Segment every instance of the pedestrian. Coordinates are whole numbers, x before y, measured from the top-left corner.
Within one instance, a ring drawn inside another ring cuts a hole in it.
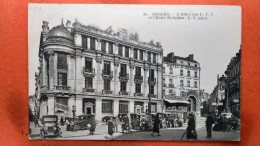
[[[39,127],[37,116],[35,115],[34,119],[35,127]]]
[[[127,115],[124,115],[123,119],[122,130],[123,134],[125,130],[128,132],[130,132],[130,124],[129,126],[130,122],[130,121]]]
[[[91,126],[89,130],[90,132],[90,135],[94,135],[94,134],[96,127],[96,122],[95,118],[92,118],[90,123],[92,124],[90,124]]]
[[[193,114],[189,114],[189,117],[188,124],[186,137],[188,140],[191,139],[197,139],[196,127],[195,118],[194,120],[194,115]]]
[[[207,137],[205,138],[211,138],[212,136],[212,125],[215,121],[211,113],[211,111],[207,117],[206,121],[204,122],[206,123]]]
[[[113,140],[113,135],[115,127],[113,119],[111,118],[108,122],[108,133],[111,137],[111,140]]]
[[[115,130],[116,134],[118,131],[118,127],[120,123],[119,117],[117,115],[115,118]]]
[[[60,121],[60,122],[63,127],[64,124],[64,120],[62,115]]]
[[[159,127],[160,123],[159,114],[157,113],[154,119],[153,126],[153,133],[150,135],[154,136],[154,133],[158,133],[158,136],[162,136],[160,134]]]

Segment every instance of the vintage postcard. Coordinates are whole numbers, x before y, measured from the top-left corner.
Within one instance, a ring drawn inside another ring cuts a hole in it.
[[[241,65],[241,7],[235,6],[156,5],[116,5],[94,4],[28,4],[29,84],[29,125],[30,139],[79,140],[136,140],[197,141],[240,141]]]

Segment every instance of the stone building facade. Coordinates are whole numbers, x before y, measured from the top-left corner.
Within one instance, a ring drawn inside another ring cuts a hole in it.
[[[97,26],[89,25],[84,25],[76,20],[73,24],[68,20],[65,27],[63,23],[49,30],[48,22],[43,21],[39,52],[39,58],[40,64],[38,77],[40,83],[37,87],[39,91],[38,98],[40,102],[40,117],[47,114],[51,115],[53,114],[66,117],[73,117],[73,111],[75,115],[90,114],[94,114],[97,120],[101,120],[105,116],[116,116],[120,114],[141,113],[146,111],[150,94],[151,100],[151,113],[162,112],[163,103],[162,100],[162,72],[163,50],[161,44],[152,41],[148,43],[139,41],[138,33],[129,33],[124,29],[120,29],[117,33],[110,27],[104,31]],[[149,84],[151,88],[149,93]]]
[[[164,59],[163,66],[163,93],[165,105],[164,110],[167,112],[173,112],[178,114],[178,117],[186,117],[189,112],[192,112],[200,116],[200,99],[199,95],[200,87],[200,69],[201,71],[200,65],[194,58],[193,54],[191,54],[187,57],[183,57],[175,56],[173,52],[167,55]]]

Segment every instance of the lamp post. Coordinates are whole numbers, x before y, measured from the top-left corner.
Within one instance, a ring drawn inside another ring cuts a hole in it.
[[[76,108],[74,104],[72,107],[73,119],[75,116]]]

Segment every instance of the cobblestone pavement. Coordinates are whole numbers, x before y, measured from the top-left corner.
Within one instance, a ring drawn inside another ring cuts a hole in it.
[[[151,132],[147,131],[133,131],[133,133],[123,134],[121,129],[119,125],[119,131],[118,133],[114,133],[113,138],[114,136],[114,140],[164,140],[168,141],[172,140],[176,141],[180,141],[186,129],[187,125],[185,123],[184,126],[179,128],[170,128],[162,129],[160,130],[161,136],[157,136],[155,133],[155,136],[151,136]],[[105,139],[109,136],[108,134],[107,125],[103,124],[97,126],[95,133],[95,135],[89,135],[89,130],[83,130],[75,132],[73,131],[66,131],[66,126],[60,126],[62,131],[63,132],[62,137],[52,138],[45,138],[48,139],[55,139],[64,140],[62,139],[71,140],[103,140],[107,140]],[[198,136],[198,141],[238,141],[240,138],[240,132],[230,132],[216,131],[212,131],[212,138],[206,138],[205,118],[199,118],[196,125],[196,129]],[[31,138],[34,139],[40,139],[40,128],[33,128],[34,124],[31,125],[32,129],[32,133]],[[186,136],[184,136],[183,141],[187,141]]]

